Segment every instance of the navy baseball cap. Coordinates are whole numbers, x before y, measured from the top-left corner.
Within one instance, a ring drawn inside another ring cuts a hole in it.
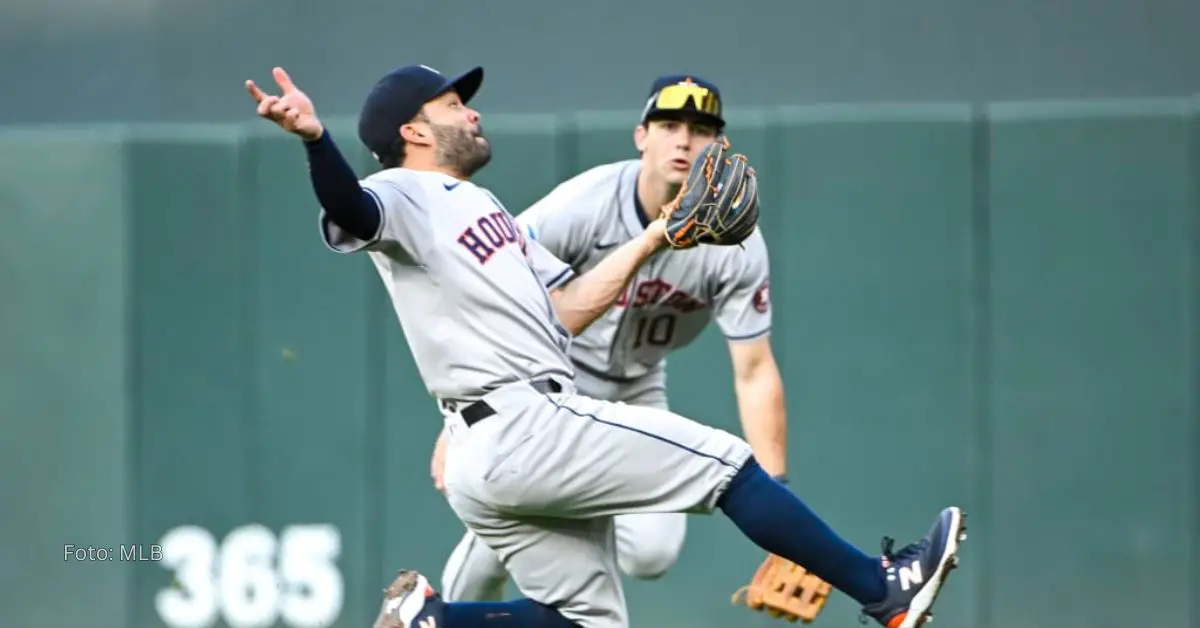
[[[424,104],[452,89],[456,92],[464,103],[468,102],[480,88],[483,80],[484,68],[476,67],[457,77],[452,79],[425,65],[410,65],[391,70],[376,83],[363,104],[358,123],[359,138],[377,159],[392,152],[399,139],[399,127],[410,122],[420,111]]]
[[[657,78],[654,82],[642,113],[642,123],[657,119],[685,117],[714,125],[720,132],[726,124],[723,115],[723,106],[720,91],[715,84],[692,75],[670,75]]]

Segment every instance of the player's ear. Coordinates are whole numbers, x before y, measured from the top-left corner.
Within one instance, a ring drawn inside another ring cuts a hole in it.
[[[431,135],[427,127],[419,122],[415,122],[402,125],[399,130],[401,138],[408,144],[421,145],[429,145],[432,140]]]
[[[643,152],[645,149],[645,143],[647,131],[644,125],[638,124],[634,130],[633,137],[635,146],[639,152]]]

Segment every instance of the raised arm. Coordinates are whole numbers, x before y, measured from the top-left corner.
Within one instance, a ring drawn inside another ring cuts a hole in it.
[[[246,81],[247,90],[256,103],[258,115],[275,123],[285,130],[298,136],[304,141],[309,166],[310,180],[318,200],[330,220],[346,232],[362,240],[369,240],[378,234],[381,222],[381,207],[374,195],[359,184],[358,178],[318,118],[311,100],[295,86],[289,76],[282,68],[276,67],[272,73],[282,93],[278,96],[265,94],[251,79]]]
[[[318,200],[330,220],[347,233],[365,241],[371,240],[379,231],[381,223],[381,209],[378,199],[369,191],[361,186],[356,175],[328,133],[324,131],[317,140],[304,142],[308,159],[310,180]]]

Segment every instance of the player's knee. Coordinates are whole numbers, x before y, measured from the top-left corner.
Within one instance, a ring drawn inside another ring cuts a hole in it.
[[[630,577],[645,580],[653,580],[662,577],[677,561],[681,548],[672,544],[663,544],[643,547],[633,552],[618,555],[618,560],[621,570]]]

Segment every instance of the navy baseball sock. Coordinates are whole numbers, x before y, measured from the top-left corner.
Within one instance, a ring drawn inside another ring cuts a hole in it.
[[[443,617],[447,628],[466,628],[475,627],[498,628],[579,628],[577,624],[570,621],[553,608],[527,598],[502,602],[452,602],[445,605]]]
[[[886,596],[886,588],[882,568],[878,560],[864,554],[841,538],[790,490],[769,476],[752,456],[733,479],[718,505],[742,532],[762,549],[802,565],[824,580],[864,605],[878,602]]]

